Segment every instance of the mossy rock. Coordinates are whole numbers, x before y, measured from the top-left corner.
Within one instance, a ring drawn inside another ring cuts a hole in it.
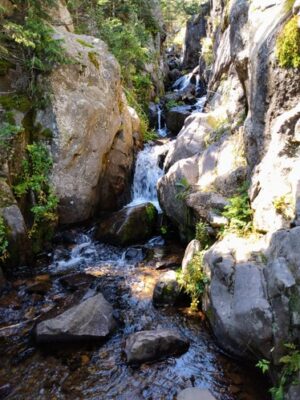
[[[0,104],[4,109],[8,111],[15,110],[25,113],[30,110],[32,104],[30,100],[26,95],[22,94],[10,94],[8,95],[4,95],[0,96]]]
[[[7,183],[5,178],[0,178],[0,209],[11,206],[11,205],[16,204],[16,201],[11,190],[11,189]]]
[[[99,223],[96,235],[97,239],[114,245],[125,246],[138,243],[141,243],[151,237],[155,230],[157,218],[157,211],[151,203],[146,203],[137,206],[129,207],[123,209],[110,215],[107,219]]]

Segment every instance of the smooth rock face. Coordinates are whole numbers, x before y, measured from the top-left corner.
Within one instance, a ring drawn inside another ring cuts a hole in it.
[[[179,355],[185,353],[189,347],[189,342],[177,333],[169,330],[150,330],[148,331],[143,331],[132,334],[126,341],[125,353],[126,353],[128,363],[138,364],[141,363],[154,360],[173,355]]]
[[[156,223],[157,215],[157,211],[151,202],[136,206],[128,207],[114,213],[111,216],[99,223],[96,234],[96,238],[99,240],[116,245],[125,246],[130,244],[134,244],[142,242],[150,237],[154,230]]]
[[[100,293],[71,308],[55,318],[38,323],[36,330],[36,339],[38,343],[63,342],[76,342],[84,340],[97,340],[102,339],[109,335],[115,327],[116,325],[113,315],[113,308],[104,298],[102,294]]]
[[[156,306],[175,305],[179,298],[181,293],[181,289],[177,281],[177,276],[175,271],[167,271],[161,275],[158,282],[156,283],[153,294],[153,304]]]
[[[177,399],[178,400],[216,400],[214,396],[207,390],[206,389],[194,388],[187,388],[178,394]]]
[[[103,205],[106,210],[111,203],[112,210],[117,208],[121,204],[116,204],[116,199],[121,198],[124,191],[131,177],[133,164],[134,148],[132,129],[132,119],[122,91],[119,66],[115,58],[108,52],[106,44],[100,40],[90,36],[78,35],[68,32],[63,28],[58,28],[56,36],[64,41],[67,56],[79,62],[68,65],[63,65],[53,70],[47,81],[53,94],[50,106],[37,114],[36,122],[51,130],[53,134],[51,149],[54,163],[51,179],[59,199],[59,211],[60,223],[66,224],[84,221],[92,216],[97,206],[101,209],[101,193],[111,190],[112,196],[108,198],[103,196]]]
[[[300,332],[300,293],[299,289],[300,275],[299,251],[300,247],[300,226],[289,230],[281,230],[270,236],[259,239],[255,238],[239,238],[233,235],[227,237],[210,248],[206,253],[204,259],[204,264],[211,281],[210,286],[204,307],[208,314],[213,330],[220,344],[229,352],[239,357],[250,358],[255,358],[256,354],[261,354],[277,363],[286,352],[283,343],[293,342]]]

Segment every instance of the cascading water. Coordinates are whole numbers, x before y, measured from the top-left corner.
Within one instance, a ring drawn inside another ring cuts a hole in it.
[[[167,135],[167,130],[166,125],[162,126],[162,109],[160,105],[158,103],[157,107],[158,123],[158,133],[160,137],[166,137]]]
[[[155,145],[147,144],[142,151],[140,151],[137,157],[132,192],[132,201],[127,206],[132,206],[148,202],[153,203],[160,212],[160,207],[158,201],[156,185],[159,179],[163,176],[164,172],[160,166],[160,157],[167,151],[169,144],[167,143],[163,145]]]

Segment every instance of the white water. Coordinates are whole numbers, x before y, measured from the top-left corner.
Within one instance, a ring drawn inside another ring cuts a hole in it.
[[[158,131],[157,131],[160,137],[166,137],[167,135],[167,129],[166,125],[162,126],[162,109],[160,105],[158,103],[157,107],[158,119]]]
[[[186,89],[190,83],[191,79],[193,75],[194,74],[190,73],[188,74],[183,76],[176,80],[172,87],[173,89],[173,90],[177,91]]]
[[[162,145],[155,145],[147,144],[142,151],[138,153],[135,170],[132,192],[132,201],[126,206],[133,206],[147,202],[151,202],[156,207],[158,211],[161,211],[158,200],[157,193],[157,181],[164,175],[164,171],[159,167],[160,156],[168,150],[169,143]]]
[[[199,112],[203,112],[204,107],[207,99],[207,96],[202,96],[204,97],[201,97],[197,99],[197,103],[195,105],[196,108],[194,112],[193,110],[193,113]]]

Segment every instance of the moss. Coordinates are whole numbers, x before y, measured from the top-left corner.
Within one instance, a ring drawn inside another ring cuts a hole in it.
[[[295,16],[287,22],[277,39],[276,48],[276,54],[278,61],[280,67],[285,68],[300,68],[300,30],[298,26],[298,16]]]
[[[13,95],[6,95],[0,96],[0,104],[6,111],[16,110],[24,113],[30,110],[31,106],[31,102],[29,98],[25,95],[21,94],[15,94]]]
[[[88,55],[89,59],[96,68],[97,69],[99,69],[100,66],[99,61],[97,56],[98,56],[96,52],[89,52]]]
[[[157,213],[155,208],[154,205],[150,204],[146,207],[146,215],[148,224],[150,225],[154,224],[156,217],[156,213]]]
[[[81,39],[76,39],[76,41],[80,44],[85,47],[92,48],[93,48],[95,47],[91,44]]]

